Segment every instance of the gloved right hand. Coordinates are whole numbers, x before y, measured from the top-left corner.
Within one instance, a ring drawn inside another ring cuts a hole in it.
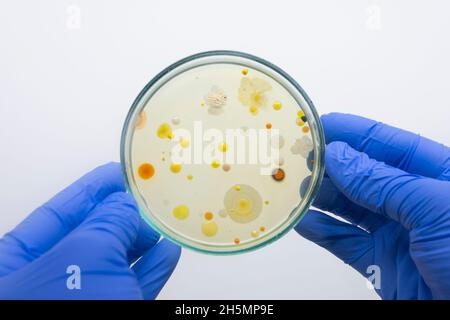
[[[331,212],[345,219],[348,223],[342,222],[326,214],[313,210],[307,213],[295,229],[303,236],[328,250],[365,276],[369,275],[374,266],[378,266],[381,286],[376,290],[383,299],[450,299],[450,148],[412,133],[364,118],[352,115],[333,113],[322,117],[327,142],[325,159],[326,175],[314,205],[323,210]]]

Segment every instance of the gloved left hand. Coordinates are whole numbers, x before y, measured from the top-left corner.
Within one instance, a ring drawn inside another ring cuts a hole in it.
[[[167,240],[158,241],[160,236],[144,222],[139,215],[133,198],[125,190],[119,164],[111,163],[100,167],[87,174],[30,214],[24,221],[0,240],[0,299],[154,299],[170,276],[178,261],[181,249]]]

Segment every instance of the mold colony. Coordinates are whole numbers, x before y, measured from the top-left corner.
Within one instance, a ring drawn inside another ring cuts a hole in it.
[[[313,144],[307,118],[295,99],[280,84],[259,71],[232,64],[210,64],[185,71],[172,79],[157,91],[135,118],[131,149],[131,166],[134,182],[148,208],[162,224],[175,233],[194,241],[218,245],[231,245],[238,246],[261,238],[282,224],[299,204],[309,186],[313,160]],[[175,145],[191,153],[194,146],[194,139],[177,135],[178,128],[193,133],[195,121],[200,121],[205,129],[215,128],[220,130],[237,129],[246,137],[250,128],[277,133],[270,136],[270,147],[280,153],[275,165],[268,174],[260,174],[260,164],[255,164],[228,162],[226,155],[236,146],[225,139],[217,143],[213,148],[219,155],[207,163],[183,163],[172,160],[172,151]]]

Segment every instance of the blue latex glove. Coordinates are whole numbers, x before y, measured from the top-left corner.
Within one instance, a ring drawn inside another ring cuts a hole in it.
[[[125,190],[119,163],[111,163],[100,167],[87,174],[30,214],[24,221],[0,240],[0,299],[151,299],[155,298],[171,274],[177,263],[181,249],[167,240],[158,241],[160,237],[140,218],[133,198]],[[74,265],[78,267],[81,274],[78,282],[70,276],[77,276],[77,271],[68,267]],[[130,268],[131,263],[138,261]],[[80,289],[76,289],[79,283]]]
[[[409,132],[357,116],[342,114],[330,114],[322,117],[327,144],[325,157],[326,175],[314,205],[320,209],[334,213],[350,223],[345,223],[323,213],[311,209],[296,228],[301,235],[325,248],[367,277],[367,268],[372,265],[380,267],[381,287],[377,291],[382,298],[391,299],[450,299],[450,148]]]

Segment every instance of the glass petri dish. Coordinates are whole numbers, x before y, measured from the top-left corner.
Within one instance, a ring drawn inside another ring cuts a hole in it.
[[[174,63],[154,77],[137,96],[128,114],[123,128],[121,144],[121,161],[127,187],[136,199],[143,219],[165,237],[185,247],[205,253],[218,254],[240,253],[256,249],[275,241],[297,224],[308,209],[322,180],[324,169],[324,150],[325,142],[320,120],[312,103],[302,88],[286,73],[274,65],[260,58],[244,53],[232,51],[211,51],[193,55]]]

